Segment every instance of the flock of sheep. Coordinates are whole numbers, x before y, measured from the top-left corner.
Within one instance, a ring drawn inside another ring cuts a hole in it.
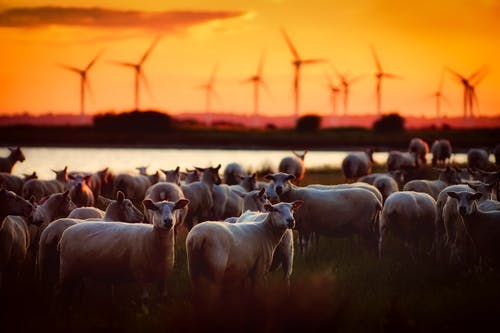
[[[123,282],[132,282],[142,287],[142,305],[147,304],[150,284],[160,284],[163,297],[167,295],[166,277],[175,269],[174,243],[182,228],[187,231],[186,244],[188,270],[193,296],[202,302],[249,285],[253,288],[262,284],[268,272],[281,268],[288,288],[293,268],[295,246],[293,229],[297,231],[298,248],[305,256],[321,235],[331,237],[358,236],[368,249],[383,257],[388,233],[400,239],[408,246],[412,258],[432,254],[438,259],[460,264],[481,261],[495,268],[500,258],[500,203],[498,197],[500,174],[500,144],[494,148],[496,166],[489,162],[489,153],[481,149],[469,149],[467,169],[450,165],[452,149],[449,140],[435,140],[430,150],[424,139],[411,139],[407,152],[393,151],[388,154],[386,173],[371,173],[373,163],[372,150],[348,153],[341,166],[346,183],[334,185],[317,184],[300,187],[306,171],[304,162],[307,152],[284,158],[279,165],[279,172],[266,175],[260,182],[255,173],[247,174],[237,162],[228,164],[220,177],[221,165],[190,170],[161,170],[149,175],[143,167],[137,174],[113,173],[108,169],[92,172],[69,172],[67,167],[55,171],[55,180],[40,180],[35,173],[21,178],[10,174],[14,164],[25,159],[20,147],[10,149],[10,156],[0,159],[0,257],[1,289],[16,279],[27,262],[32,264],[30,272],[36,275],[42,290],[49,295],[58,294],[64,304],[70,304],[75,290],[86,277],[112,285]],[[426,157],[430,153],[440,176],[436,180],[419,179],[419,172],[427,163]]]

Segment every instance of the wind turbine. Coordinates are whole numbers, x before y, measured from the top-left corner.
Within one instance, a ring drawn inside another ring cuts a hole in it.
[[[382,66],[375,50],[373,46],[371,46],[372,55],[373,55],[375,63],[377,68],[377,72],[375,73],[376,83],[376,106],[377,116],[381,117],[381,93],[382,79],[386,78],[390,78],[394,79],[401,78],[401,77],[394,74],[384,72],[382,68]]]
[[[253,126],[256,127],[260,126],[259,121],[259,89],[262,85],[265,89],[269,91],[269,88],[263,79],[262,74],[264,62],[265,52],[263,51],[260,58],[256,74],[244,80],[243,83],[253,83]]]
[[[150,91],[149,84],[142,68],[143,65],[150,55],[152,51],[159,41],[160,38],[156,38],[137,63],[124,62],[118,61],[113,61],[113,63],[122,66],[134,69],[135,84],[134,82],[134,94],[135,110],[139,111],[139,97],[140,81],[141,79],[149,93]]]
[[[334,85],[333,81],[330,75],[326,72],[325,73],[326,80],[327,82],[327,86],[330,92],[330,96],[332,108],[331,121],[332,125],[336,124],[335,123],[336,118],[338,118],[337,105],[337,98],[338,92],[339,94],[341,90],[338,86]]]
[[[85,111],[85,90],[87,89],[90,94],[92,93],[90,86],[87,75],[89,70],[93,67],[98,58],[100,57],[104,50],[101,50],[87,65],[86,67],[82,69],[66,65],[60,64],[59,66],[63,68],[71,71],[76,73],[80,75],[80,113],[81,123],[85,122],[84,121]]]
[[[297,51],[286,32],[282,29],[282,33],[287,44],[294,58],[292,64],[294,67],[294,117],[296,122],[300,114],[299,113],[300,87],[300,70],[302,65],[314,64],[324,62],[327,60],[325,59],[302,59],[299,55]]]
[[[200,86],[198,87],[200,88],[204,90],[205,90],[206,94],[205,104],[206,122],[206,126],[208,127],[212,125],[211,101],[211,99],[213,94],[216,98],[217,97],[216,93],[214,89],[215,76],[218,68],[217,62],[214,66],[214,67],[207,83]]]
[[[360,75],[353,78],[348,78],[347,74],[341,74],[335,70],[337,76],[339,77],[343,92],[343,118],[345,119],[347,118],[348,110],[348,104],[350,88],[350,85],[355,83],[365,76],[364,75]]]
[[[456,79],[462,84],[464,88],[463,103],[463,114],[464,120],[470,117],[471,119],[474,115],[473,114],[474,101],[478,106],[478,101],[477,96],[475,92],[475,87],[483,80],[487,73],[485,70],[484,66],[479,69],[468,77],[466,77],[451,69],[447,68],[448,71],[455,76]]]

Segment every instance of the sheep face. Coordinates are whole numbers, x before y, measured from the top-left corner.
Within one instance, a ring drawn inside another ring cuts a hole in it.
[[[272,174],[265,176],[265,179],[272,181],[267,188],[266,193],[269,198],[270,202],[279,202],[279,196],[291,190],[292,186],[290,181],[295,179],[295,176],[285,173],[278,173]]]
[[[144,215],[140,211],[140,210],[135,207],[129,199],[126,199],[124,193],[118,190],[116,201],[110,203],[107,210],[112,210],[117,212],[117,221],[125,221],[131,223],[141,223],[144,219]]]
[[[0,191],[0,210],[8,212],[8,215],[13,215],[30,216],[33,212],[34,208],[31,203],[15,193],[2,188]]]
[[[455,192],[449,191],[451,192],[447,192],[448,196],[457,200],[458,202],[458,210],[460,214],[465,217],[470,215],[477,210],[477,201],[482,197],[482,193],[474,193],[466,191],[459,192]]]
[[[214,167],[203,168],[195,167],[196,170],[203,173],[202,180],[210,184],[210,183],[213,184],[220,185],[222,181],[218,173],[221,166],[220,163],[218,166],[214,168]]]
[[[180,168],[178,166],[176,169],[172,170],[163,170],[162,168],[162,172],[166,175],[166,182],[174,183],[178,185],[180,185],[180,171],[179,173]]]
[[[293,229],[295,226],[295,221],[294,214],[296,210],[303,204],[303,201],[299,200],[291,203],[286,203],[284,202],[273,205],[269,204],[265,204],[265,208],[270,214],[270,220],[273,227],[287,229]]]
[[[45,220],[48,218],[52,220],[59,218],[66,217],[76,206],[71,199],[69,189],[63,193],[58,193],[50,195],[44,202],[42,205],[48,208],[52,216],[46,216],[44,211],[43,211],[37,207],[34,212],[31,222],[36,225],[40,225],[46,222],[51,222]]]
[[[186,206],[190,201],[186,199],[181,199],[176,202],[164,201],[154,202],[149,199],[143,201],[145,208],[150,210],[154,212],[152,224],[157,228],[164,230],[169,230],[174,227],[177,222],[177,215],[173,213],[175,210],[180,209]]]
[[[9,147],[8,149],[10,150],[11,154],[11,155],[14,159],[14,161],[18,161],[23,162],[25,159],[25,157],[20,147],[12,148]]]

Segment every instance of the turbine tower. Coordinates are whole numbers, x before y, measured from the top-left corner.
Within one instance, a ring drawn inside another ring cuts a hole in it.
[[[265,88],[265,89],[269,91],[269,88],[263,79],[262,76],[264,62],[265,52],[263,51],[260,58],[258,65],[256,74],[244,80],[243,83],[253,83],[253,127],[260,127],[259,114],[259,91],[261,86]]]
[[[360,75],[353,78],[348,78],[347,74],[340,74],[339,72],[335,71],[337,76],[339,77],[341,86],[342,86],[343,96],[343,119],[347,121],[348,109],[348,103],[349,99],[350,85],[355,83],[361,79],[365,75]]]
[[[294,58],[292,64],[294,67],[294,81],[293,85],[294,89],[294,119],[296,122],[299,117],[300,112],[299,108],[300,96],[300,70],[302,65],[314,64],[324,62],[327,60],[325,59],[302,59],[299,55],[297,51],[286,32],[282,29],[282,33],[287,44]]]
[[[134,69],[134,79],[135,77],[134,86],[134,102],[135,110],[139,111],[139,99],[140,81],[141,79],[148,92],[150,92],[149,84],[142,68],[143,65],[150,55],[152,51],[159,41],[160,38],[156,38],[137,63],[124,62],[118,61],[113,61],[113,63],[122,66]]]
[[[376,83],[376,108],[377,116],[380,117],[382,113],[381,108],[381,94],[382,80],[385,78],[394,79],[401,78],[401,77],[394,74],[384,72],[382,68],[382,66],[375,50],[373,46],[371,46],[372,55],[373,55],[375,63],[377,68],[377,72],[375,73]]]
[[[206,94],[205,101],[206,126],[209,127],[212,125],[212,121],[211,100],[213,94],[216,98],[216,93],[214,89],[214,85],[216,73],[218,69],[218,65],[217,62],[214,66],[214,67],[207,83],[200,86],[198,87],[204,90]]]
[[[336,121],[337,120],[339,116],[337,110],[337,96],[341,91],[341,90],[338,86],[334,85],[333,81],[330,75],[326,72],[325,73],[326,80],[327,82],[327,86],[330,92],[330,98],[332,107],[331,120],[331,126],[335,125]]]
[[[92,93],[88,79],[88,75],[87,77],[88,72],[94,65],[97,60],[101,55],[104,52],[101,50],[87,65],[85,68],[82,69],[62,64],[58,66],[76,73],[80,76],[80,121],[83,125],[85,114],[85,90],[87,89],[90,94]]]
[[[441,75],[437,90],[434,92],[433,96],[435,97],[436,101],[436,116],[437,126],[440,127],[441,125],[441,117],[442,119],[441,110],[441,102],[442,100],[446,100],[442,93],[443,86],[444,80],[444,72],[442,72]]]
[[[474,103],[479,109],[478,99],[475,91],[475,87],[484,79],[487,73],[485,66],[482,67],[468,77],[466,77],[451,69],[447,68],[448,71],[455,76],[456,79],[462,84],[464,89],[463,96],[463,116],[465,122],[469,118],[474,118]]]

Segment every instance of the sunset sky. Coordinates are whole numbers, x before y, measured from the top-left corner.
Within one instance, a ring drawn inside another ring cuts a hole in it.
[[[384,80],[382,88],[382,107],[384,112],[397,111],[404,115],[435,116],[435,101],[432,95],[437,89],[443,67],[448,66],[467,77],[486,64],[488,72],[476,89],[482,115],[500,115],[500,0],[425,0],[417,1],[381,0],[322,1],[258,0],[164,1],[144,0],[0,0],[0,38],[2,42],[0,69],[0,114],[37,113],[63,113],[79,111],[79,76],[56,65],[61,64],[82,68],[103,48],[103,54],[88,74],[93,94],[87,98],[87,114],[113,110],[129,110],[133,108],[133,70],[114,65],[110,61],[137,62],[156,37],[163,36],[143,66],[151,91],[151,97],[141,85],[141,109],[152,108],[174,113],[204,111],[205,93],[198,87],[206,83],[216,63],[218,68],[214,85],[219,98],[213,101],[213,110],[250,115],[252,107],[252,86],[241,82],[255,73],[262,51],[266,52],[263,77],[271,92],[261,92],[261,112],[267,115],[287,115],[293,112],[293,78],[292,55],[280,31],[285,29],[302,58],[327,58],[332,63],[302,66],[301,93],[301,114],[312,113],[327,114],[332,110],[325,78],[325,70],[333,73],[331,64],[340,72],[364,77],[351,86],[349,112],[354,115],[375,113],[375,65],[369,45],[375,48],[385,71],[402,76],[402,79]],[[443,103],[442,112],[447,116],[458,116],[462,114],[463,87],[449,74],[445,74],[443,93],[450,103]],[[339,95],[338,110],[342,110]]]

